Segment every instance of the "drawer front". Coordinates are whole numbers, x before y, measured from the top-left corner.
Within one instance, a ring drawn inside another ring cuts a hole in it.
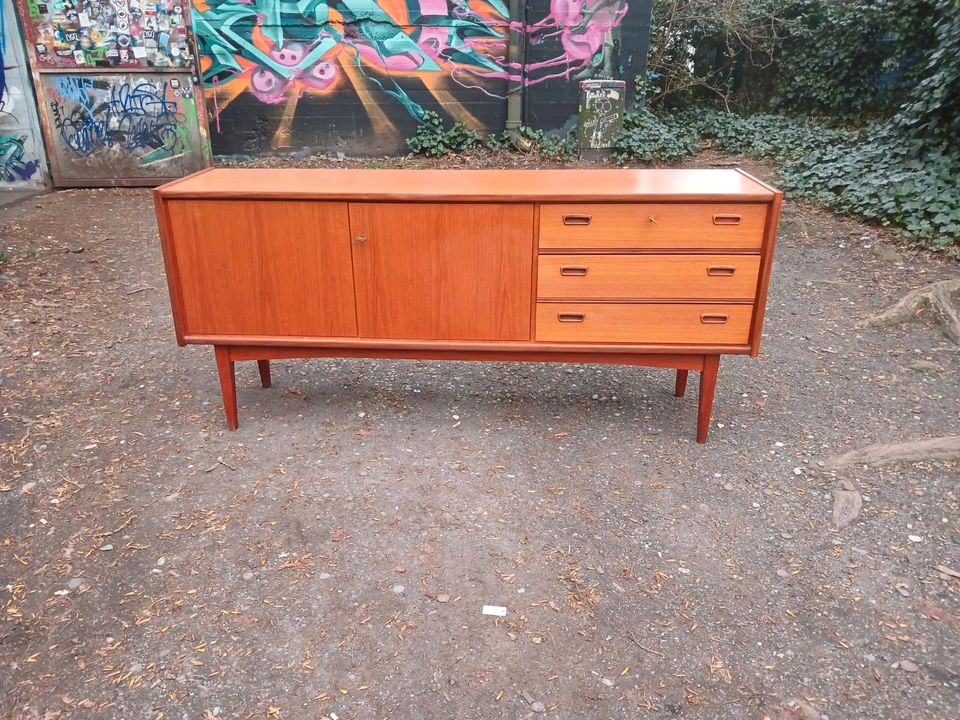
[[[639,203],[635,204],[544,204],[540,205],[539,249],[560,248],[720,248],[759,249],[762,244],[767,208],[766,204],[668,204]]]
[[[537,305],[536,341],[567,342],[712,345],[717,344],[746,345],[748,341],[753,306],[712,303],[668,304],[646,303],[562,303],[544,302]]]
[[[685,299],[754,300],[760,265],[760,255],[712,255],[542,255],[538,257],[538,297],[560,299]]]

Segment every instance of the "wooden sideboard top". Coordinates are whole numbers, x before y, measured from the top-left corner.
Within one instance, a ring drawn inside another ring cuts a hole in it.
[[[190,198],[263,198],[339,200],[514,202],[560,202],[569,201],[626,202],[642,200],[699,202],[710,201],[770,202],[778,194],[776,190],[738,169],[540,169],[536,170],[382,169],[270,169],[212,168],[184,177],[157,188],[156,192],[165,199]]]

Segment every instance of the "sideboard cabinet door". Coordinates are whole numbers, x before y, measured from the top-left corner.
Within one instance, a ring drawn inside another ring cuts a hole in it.
[[[350,203],[350,214],[359,333],[360,337],[439,340],[529,340],[531,336],[532,275],[534,246],[534,206],[519,204],[396,203]]]
[[[357,336],[347,203],[277,200],[170,200],[170,231],[183,298],[185,335]]]

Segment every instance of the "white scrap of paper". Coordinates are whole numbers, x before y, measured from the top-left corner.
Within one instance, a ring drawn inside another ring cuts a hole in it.
[[[135,58],[145,58],[147,55],[147,51],[146,47],[140,46],[135,46],[131,49],[133,50],[133,54]]]
[[[506,607],[488,605],[484,605],[482,609],[482,614],[487,615],[501,617],[505,617],[507,613]]]
[[[91,22],[89,14],[85,12],[78,12],[78,22],[81,27],[87,27],[91,25]]]

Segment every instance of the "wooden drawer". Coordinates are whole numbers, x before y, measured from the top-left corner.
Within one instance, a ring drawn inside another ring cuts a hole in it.
[[[540,206],[539,249],[560,248],[720,248],[759,249],[762,244],[767,208],[767,204],[735,204],[638,203],[634,204],[544,204]]]
[[[748,342],[753,306],[746,304],[692,303],[663,304],[659,303],[584,303],[542,302],[537,304],[537,318],[535,336],[537,341],[564,342],[721,345],[726,344],[744,345]]]
[[[754,300],[760,265],[760,255],[706,255],[541,255],[538,259],[538,297],[561,299],[661,299]]]

